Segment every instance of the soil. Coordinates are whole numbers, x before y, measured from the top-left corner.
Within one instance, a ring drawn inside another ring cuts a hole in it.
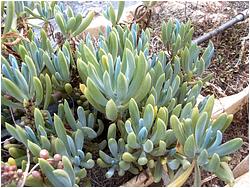
[[[237,25],[234,27],[229,29],[213,38],[212,40],[214,44],[216,51],[212,62],[208,69],[204,75],[212,73],[213,75],[212,79],[209,81],[211,85],[207,85],[207,87],[204,87],[202,93],[203,95],[214,94],[217,98],[231,95],[238,93],[248,86],[249,82],[248,78],[249,76],[249,42],[242,39],[247,36],[249,32],[248,20]]]
[[[97,165],[95,165],[95,167],[88,171],[88,176],[91,182],[91,186],[94,187],[117,187],[123,184],[133,178],[135,175],[132,174],[128,172],[126,172],[124,176],[119,176],[116,171],[115,173],[111,178],[107,179],[105,176],[107,169],[102,168]]]

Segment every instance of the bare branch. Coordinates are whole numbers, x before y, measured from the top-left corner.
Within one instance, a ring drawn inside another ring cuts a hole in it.
[[[29,174],[28,171],[29,173],[30,163],[30,153],[28,147],[26,151],[27,151],[27,163],[25,171],[22,179],[17,184],[17,186],[22,187],[24,187],[26,180]]]

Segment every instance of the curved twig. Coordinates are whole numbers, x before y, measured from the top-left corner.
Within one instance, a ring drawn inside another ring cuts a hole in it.
[[[28,147],[26,151],[27,151],[27,162],[26,167],[23,178],[21,182],[20,183],[19,181],[17,185],[21,187],[24,187],[26,180],[27,179],[30,166],[30,155]]]

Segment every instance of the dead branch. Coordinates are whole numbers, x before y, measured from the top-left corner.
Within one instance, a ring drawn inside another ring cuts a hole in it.
[[[30,166],[30,155],[28,147],[26,151],[27,151],[27,163],[25,171],[22,179],[18,182],[17,186],[24,187],[26,180],[27,179]]]
[[[217,176],[214,175],[212,175],[206,178],[201,181],[201,185],[202,185],[207,182],[215,178]]]

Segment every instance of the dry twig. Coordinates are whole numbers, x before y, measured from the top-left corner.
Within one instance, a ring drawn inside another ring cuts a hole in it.
[[[226,97],[227,96],[220,87],[215,85],[215,84],[209,82],[205,83],[209,86],[214,87],[212,88],[216,89],[217,92],[224,97]]]
[[[11,138],[8,138],[1,142],[1,144],[3,144],[8,141],[10,141],[14,139],[14,137],[9,137]]]
[[[238,61],[237,62],[234,67],[236,67],[241,63],[243,55],[244,55],[245,47],[245,43],[248,38],[249,37],[243,37],[241,43],[241,49]]]
[[[32,168],[27,175],[27,178],[30,174],[31,176],[31,174],[39,165],[39,163],[36,164],[36,165],[32,167]]]
[[[207,182],[217,177],[216,175],[212,175],[206,178],[201,181],[201,185],[202,185]]]
[[[26,151],[27,153],[27,162],[25,172],[22,174],[24,174],[23,177],[17,184],[18,187],[24,187],[26,180],[29,174],[28,171],[29,173],[30,163],[30,155],[28,147]]]

